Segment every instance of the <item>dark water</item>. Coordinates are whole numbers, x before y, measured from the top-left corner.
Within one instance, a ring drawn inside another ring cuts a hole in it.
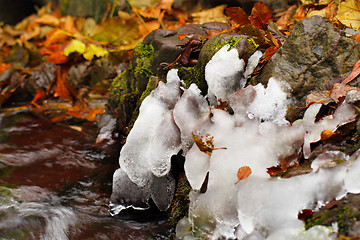
[[[67,123],[53,123],[49,120],[25,110],[15,112],[0,112],[0,239],[82,239],[86,240],[95,239],[169,239],[171,229],[167,224],[165,214],[154,211],[126,212],[119,216],[112,217],[109,213],[108,207],[111,190],[112,175],[117,166],[119,143],[103,148],[94,147],[96,136],[96,127],[93,123],[85,122],[73,122],[82,129],[73,130]]]

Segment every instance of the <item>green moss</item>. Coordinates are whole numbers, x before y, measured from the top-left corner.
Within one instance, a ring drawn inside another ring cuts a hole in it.
[[[147,80],[153,75],[154,75],[152,68],[153,59],[154,55],[154,47],[150,44],[151,45],[146,45],[142,43],[140,43],[135,47],[134,51],[135,61],[133,70],[136,81],[136,85],[132,87],[135,87],[137,93],[141,94],[146,88],[147,84]]]
[[[223,47],[228,44],[230,45],[230,49],[229,50],[233,49],[242,39],[246,39],[249,42],[250,46],[256,49],[259,45],[255,43],[254,39],[250,38],[243,37],[239,38],[235,38],[234,36],[230,36],[227,41],[221,42],[220,40],[223,38],[219,38],[219,41],[213,43],[210,49],[212,52],[216,52],[217,51]]]
[[[320,225],[331,226],[335,221],[338,225],[339,229],[339,233],[342,234],[347,235],[352,225],[359,219],[360,215],[359,211],[358,210],[347,205],[343,206],[345,207],[339,208],[331,209],[319,212],[310,217],[305,220],[305,229],[308,229],[316,225]]]
[[[179,177],[179,180],[177,186],[176,192],[174,196],[174,199],[172,203],[170,212],[170,216],[168,220],[170,225],[175,226],[179,220],[186,216],[188,212],[189,208],[189,193],[191,189],[191,187],[184,174],[183,176]]]
[[[182,79],[185,83],[187,88],[193,83],[195,83],[199,88],[201,85],[202,80],[204,77],[204,69],[198,66],[190,67],[183,67],[181,66],[178,70],[178,74],[181,80]]]

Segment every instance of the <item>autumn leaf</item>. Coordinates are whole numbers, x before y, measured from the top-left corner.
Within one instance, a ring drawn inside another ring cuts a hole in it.
[[[232,19],[235,23],[239,25],[243,25],[250,24],[250,21],[246,13],[239,7],[230,7],[226,9],[226,15]]]
[[[353,90],[357,90],[359,88],[348,86],[350,85],[345,85],[341,83],[339,84],[334,84],[333,88],[330,93],[330,97],[337,103],[339,103],[346,95],[349,91]]]
[[[354,36],[354,37],[357,42],[360,42],[360,33],[359,33]]]
[[[360,1],[358,0],[347,0],[345,1],[340,3],[337,14],[336,18],[343,24],[348,27],[352,28],[357,29],[360,27]]]
[[[201,151],[205,153],[210,156],[211,156],[213,150],[226,149],[225,147],[218,148],[214,148],[213,139],[215,138],[209,134],[206,134],[204,138],[202,135],[197,135],[193,133],[192,132],[193,139],[200,151]]]
[[[11,64],[4,63],[0,63],[0,75],[5,71],[11,67]]]
[[[196,23],[202,24],[208,22],[227,22],[227,20],[223,12],[225,11],[226,5],[219,5],[219,6],[209,9],[198,12],[192,13],[191,15]]]
[[[309,106],[314,103],[319,103],[325,105],[330,104],[328,103],[335,101],[331,98],[330,97],[330,91],[321,91],[319,92],[314,92],[309,94],[306,98],[306,106]]]
[[[57,79],[56,83],[57,83],[55,90],[55,94],[54,95],[55,97],[59,97],[61,99],[68,100],[72,100],[71,94],[69,90],[67,89],[68,81],[66,77],[66,73],[60,71],[62,70],[58,69],[57,69],[56,73]]]
[[[240,168],[239,169],[237,173],[238,181],[234,184],[236,184],[240,181],[245,179],[249,177],[252,172],[250,167],[246,166],[244,166]]]
[[[56,26],[60,25],[60,20],[56,17],[50,14],[45,14],[35,20],[36,23],[45,25]]]
[[[300,220],[304,220],[308,218],[315,213],[313,210],[309,209],[305,209],[301,210],[298,214],[298,219]]]
[[[116,45],[129,44],[134,41],[138,39],[139,35],[138,28],[138,24],[136,19],[130,19],[124,22],[124,19],[115,18],[107,19],[99,24],[93,29],[93,33],[92,38],[95,40],[100,42],[104,44],[112,44]]]
[[[51,62],[57,64],[62,64],[67,62],[68,60],[66,56],[65,56],[63,51],[54,51],[56,52],[52,52],[49,56],[48,55],[47,62]]]
[[[265,51],[265,55],[264,58],[261,62],[267,61],[267,60],[271,58],[274,53],[276,52],[279,47],[280,46],[270,46],[272,47],[268,47]]]
[[[351,72],[341,83],[343,84],[347,84],[348,83],[360,75],[360,60],[355,63]]]
[[[91,61],[95,56],[98,57],[104,57],[108,55],[108,51],[105,49],[101,47],[99,47],[93,44],[89,44],[86,50],[83,55],[85,59]]]
[[[195,135],[197,134],[192,133],[193,139],[197,146],[198,146],[199,150],[205,153],[210,156],[211,156],[213,149],[214,151],[214,146],[213,141],[214,137],[209,134],[206,134],[205,137],[204,137],[200,135]]]
[[[74,39],[65,47],[64,52],[65,56],[69,56],[72,53],[77,52],[81,54],[85,52],[86,48],[86,45],[82,42],[76,39]]]
[[[280,166],[274,166],[266,169],[268,170],[266,171],[270,176],[271,177],[272,177],[284,171]]]
[[[260,29],[266,30],[267,28],[267,23],[270,18],[271,20],[272,15],[272,11],[271,10],[265,3],[261,2],[257,3],[255,3],[250,16],[249,19],[251,23]]]

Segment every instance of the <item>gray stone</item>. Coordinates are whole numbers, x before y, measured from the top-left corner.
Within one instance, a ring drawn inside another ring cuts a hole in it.
[[[254,83],[260,82],[266,85],[270,77],[274,77],[279,80],[286,81],[291,85],[294,101],[288,112],[288,120],[293,121],[302,116],[304,109],[298,109],[305,106],[306,96],[312,91],[318,91],[323,89],[324,85],[336,77],[341,76],[346,76],[351,70],[353,66],[360,57],[360,44],[354,40],[347,37],[330,23],[318,16],[305,19],[296,24],[284,44],[271,58],[264,68],[261,74],[251,81]]]

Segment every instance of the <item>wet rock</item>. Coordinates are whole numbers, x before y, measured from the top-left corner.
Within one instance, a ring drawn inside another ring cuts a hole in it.
[[[322,90],[325,84],[336,77],[345,76],[350,72],[353,66],[360,57],[360,44],[354,40],[347,37],[330,23],[318,16],[313,17],[305,19],[296,24],[284,44],[272,57],[264,68],[261,74],[256,78],[256,82],[267,84],[268,78],[273,77],[288,82],[292,88],[292,94],[294,98],[293,104],[289,109],[287,118],[292,122],[303,115],[304,110],[297,107],[304,107],[306,96],[312,91],[317,91]]]
[[[147,96],[150,92],[156,88],[154,81],[148,81],[153,75],[159,80],[165,80],[167,72],[170,68],[164,68],[173,63],[185,50],[184,46],[192,40],[200,41],[204,40],[208,37],[207,30],[217,30],[221,31],[230,27],[224,23],[206,23],[201,25],[192,24],[181,27],[176,30],[169,30],[159,29],[152,32],[144,39],[142,43],[138,44],[134,50],[133,57],[127,69],[116,78],[113,81],[109,96],[108,107],[109,112],[115,114],[118,118],[118,124],[121,131],[126,133],[128,125],[136,119],[137,115],[136,109],[140,106],[141,100]],[[195,79],[191,81],[193,82],[200,78],[194,77],[195,70],[191,73],[188,78]],[[173,64],[178,68],[180,64]],[[178,36],[186,36],[184,39]],[[192,56],[197,59],[199,56]]]

